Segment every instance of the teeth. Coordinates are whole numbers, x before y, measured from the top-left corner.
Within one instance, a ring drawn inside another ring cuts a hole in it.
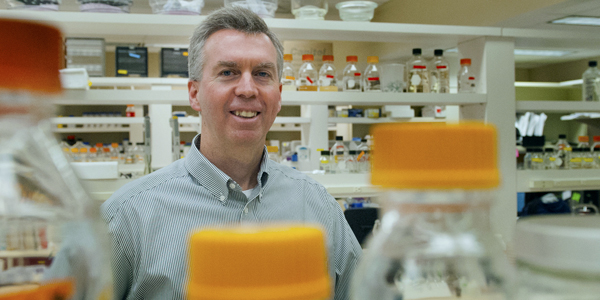
[[[238,116],[249,118],[255,117],[257,114],[257,112],[245,111],[234,111],[235,115]]]

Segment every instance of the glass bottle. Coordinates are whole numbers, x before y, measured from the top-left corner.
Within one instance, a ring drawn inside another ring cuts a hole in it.
[[[363,78],[364,86],[364,92],[381,92],[380,75],[380,71],[378,66],[379,60],[378,56],[368,56],[367,59],[368,65],[365,70]]]
[[[331,173],[348,173],[348,170],[346,164],[347,157],[348,153],[348,149],[344,145],[342,136],[336,136],[336,141],[330,150],[330,154],[331,156],[330,160],[331,168],[330,166]]]
[[[326,150],[321,150],[320,153],[319,165],[320,170],[324,171],[325,174],[329,174],[331,172],[330,167],[331,167],[330,160],[330,151]]]
[[[582,87],[582,93],[583,101],[599,101],[600,85],[599,87],[600,81],[600,71],[597,67],[597,61],[588,61],[588,69],[583,73],[582,78],[583,82]]]
[[[461,67],[458,74],[458,93],[476,93],[476,79],[474,74],[471,70],[470,66],[471,66],[471,58],[465,58],[460,60]]]
[[[554,163],[556,164],[558,169],[568,169],[569,164],[568,164],[572,148],[569,144],[566,139],[566,134],[560,134],[559,139],[555,145],[554,150],[556,159]]]
[[[346,59],[347,64],[343,71],[343,92],[361,92],[361,80],[362,76],[356,65],[358,60],[357,56],[347,56]]]
[[[282,83],[282,91],[296,91],[296,74],[294,70],[293,63],[292,65],[293,58],[292,54],[284,54],[284,61],[281,81]]]
[[[104,223],[100,220],[97,205],[89,198],[54,137],[50,120],[53,110],[48,97],[60,95],[61,91],[59,72],[61,61],[63,39],[59,30],[43,23],[20,20],[0,19],[0,71],[0,119],[0,207],[0,247],[4,257],[11,257],[2,264],[3,291],[16,287],[10,299],[109,299],[112,295],[112,274],[109,256],[110,245]],[[49,268],[40,268],[39,264],[47,264]],[[30,62],[32,57],[36,58],[35,63]],[[39,51],[42,44],[44,51]],[[23,289],[24,285],[30,289]]]
[[[301,66],[298,73],[298,77],[297,81],[298,85],[298,91],[318,91],[318,73],[313,63],[315,57],[311,54],[306,54],[302,56],[303,63]]]
[[[531,161],[532,156],[532,152],[533,148],[526,148],[526,153],[523,160],[524,169],[527,170],[532,170],[531,165],[532,159]]]
[[[431,73],[430,79],[431,83],[431,93],[450,93],[449,70],[449,64],[443,56],[443,49],[435,49],[434,52],[434,56]]]
[[[136,116],[135,112],[135,108],[134,105],[130,104],[129,103],[126,107],[126,117],[134,117]]]
[[[348,173],[357,173],[358,171],[358,167],[356,157],[357,159],[357,151],[355,150],[350,150],[349,149],[348,154],[346,161],[346,167],[348,171]]]
[[[554,147],[545,147],[544,149],[544,153],[545,169],[551,169],[549,170],[558,169],[558,166],[556,162],[557,156],[557,155],[554,150]]]
[[[529,169],[534,170],[544,170],[545,168],[544,153],[543,149],[539,148],[530,148],[532,149],[528,149],[528,153],[531,153],[530,164],[531,168]]]
[[[357,165],[357,172],[360,173],[368,173],[370,170],[370,161],[369,150],[357,150],[357,159],[356,157]]]
[[[415,48],[412,50],[413,56],[407,63],[408,75],[408,93],[430,93],[430,88],[429,73],[427,68],[427,64],[421,56],[422,52],[420,48]]]
[[[381,199],[383,198],[381,225],[378,230],[367,243],[366,252],[359,263],[350,286],[352,300],[377,299],[513,299],[514,272],[489,224],[489,209],[493,198],[491,190],[499,185],[499,174],[496,161],[496,133],[492,126],[477,123],[449,125],[442,127],[430,124],[383,124],[373,129],[374,154],[372,158],[371,184],[383,188]]]
[[[572,169],[581,169],[582,167],[582,148],[574,147],[576,148],[572,148],[572,152],[571,150],[569,155],[568,162],[565,168]]]
[[[319,74],[319,91],[331,91],[336,92],[338,91],[337,80],[337,72],[335,67],[333,63],[334,61],[334,55],[323,55],[323,64],[320,69]]]

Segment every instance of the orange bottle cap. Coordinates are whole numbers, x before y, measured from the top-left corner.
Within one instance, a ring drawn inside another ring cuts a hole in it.
[[[305,54],[303,55],[302,56],[302,60],[304,61],[308,60],[309,61],[314,61],[314,56],[311,54]]]
[[[118,143],[111,143],[111,145],[113,148],[117,148],[118,147]]]
[[[593,136],[593,141],[596,142],[600,142],[600,136]]]
[[[90,151],[90,153],[97,153],[97,149],[95,148],[91,148]]]
[[[334,61],[334,56],[332,55],[323,55],[323,56],[322,60],[325,61]]]
[[[375,126],[372,131],[373,141],[372,169],[371,180],[372,184],[387,188],[406,189],[488,189],[499,186],[499,173],[497,165],[496,129],[490,125],[479,123],[462,123],[460,124],[383,124]],[[415,142],[420,146],[415,148]]]
[[[0,71],[0,89],[17,90],[25,90],[40,94],[47,93],[56,94],[62,91],[59,72],[63,55],[61,32],[56,28],[41,23],[22,20],[8,19],[0,19],[0,54]]]
[[[461,65],[471,65],[471,59],[469,58],[463,58],[465,59],[461,59],[460,62]]]
[[[293,55],[291,54],[284,54],[283,58],[285,62],[286,61],[292,61],[293,59]]]
[[[589,142],[589,137],[587,136],[578,136],[578,141],[581,142]]]
[[[102,143],[98,143],[97,142],[96,147],[100,148],[104,146],[103,145]]]
[[[71,152],[74,153],[79,153],[79,149],[77,148],[71,148]]]
[[[370,63],[379,63],[379,59],[378,56],[368,56],[367,58],[367,62]]]
[[[193,234],[190,243],[189,271],[188,300],[228,300],[251,299],[258,300],[267,299],[290,300],[313,299],[328,299],[330,294],[330,279],[328,273],[325,240],[322,230],[314,227],[286,225],[280,226],[258,226],[203,230]]]
[[[80,148],[79,152],[80,150],[80,153],[87,153],[88,151],[88,149],[86,148]]]
[[[346,59],[347,62],[357,62],[358,60],[357,56],[347,56]]]

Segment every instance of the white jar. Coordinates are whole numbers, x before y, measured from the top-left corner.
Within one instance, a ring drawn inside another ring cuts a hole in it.
[[[537,300],[598,299],[600,294],[600,240],[600,217],[561,216],[530,217],[517,223],[515,242],[515,252],[517,261],[519,281],[518,300]]]

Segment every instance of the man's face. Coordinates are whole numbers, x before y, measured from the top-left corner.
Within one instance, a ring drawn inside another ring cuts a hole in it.
[[[271,41],[265,34],[251,35],[228,29],[218,31],[210,36],[207,40],[204,47],[204,66],[201,82],[190,82],[188,86],[191,107],[201,113],[203,138],[216,139],[228,145],[233,146],[263,142],[281,107],[281,86],[277,73],[277,52]]]

